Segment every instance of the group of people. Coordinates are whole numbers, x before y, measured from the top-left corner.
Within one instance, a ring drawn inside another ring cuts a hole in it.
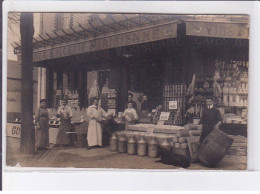
[[[102,147],[102,121],[110,116],[110,114],[106,113],[103,108],[99,104],[99,98],[92,98],[92,104],[87,109],[87,116],[86,120],[88,121],[87,139],[87,149],[94,147]],[[38,111],[35,116],[36,126],[36,148],[39,150],[43,150],[49,147],[49,115],[45,99],[40,100],[40,107]],[[62,105],[58,108],[57,115],[60,119],[60,123],[58,133],[56,139],[56,146],[69,146],[71,142],[69,133],[71,129],[71,125],[72,111],[66,100],[62,100]],[[138,119],[137,110],[136,112],[137,105],[135,101],[133,101],[133,94],[129,93],[125,111],[122,115],[125,120],[125,125],[134,124]],[[144,96],[144,102],[142,103],[143,111],[148,111],[147,96]]]
[[[87,140],[87,149],[94,147],[102,147],[102,127],[101,122],[111,114],[106,113],[100,105],[99,107],[99,100],[94,97],[92,105],[88,107],[87,112],[88,121]],[[49,115],[48,110],[46,106],[46,100],[42,99],[40,102],[40,107],[35,117],[36,123],[36,146],[38,150],[45,149],[49,147]],[[206,107],[203,112],[201,120],[202,126],[202,134],[199,142],[201,143],[208,134],[215,128],[219,128],[222,122],[221,116],[219,110],[216,108],[214,106],[213,98],[207,98],[205,103]],[[60,119],[60,124],[58,133],[56,139],[56,146],[66,146],[70,145],[70,138],[69,133],[71,129],[71,124],[72,112],[71,108],[67,104],[66,100],[62,100],[62,105],[58,108],[57,115]],[[131,124],[134,124],[138,119],[138,115],[136,110],[137,106],[136,102],[132,100],[134,95],[130,94],[128,96],[128,100],[126,104],[126,109],[122,115],[124,118],[126,127]],[[144,96],[142,101],[140,114],[143,115],[147,114],[150,111],[148,102],[147,101],[147,96]]]

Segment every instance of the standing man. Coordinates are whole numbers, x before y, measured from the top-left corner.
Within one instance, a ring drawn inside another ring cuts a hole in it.
[[[128,102],[132,102],[132,105],[135,110],[137,110],[137,105],[135,101],[133,101],[133,94],[132,93],[128,93],[128,100],[126,104],[125,105],[125,109],[129,108],[128,107]]]
[[[89,149],[94,146],[102,146],[102,128],[101,123],[102,119],[107,117],[108,116],[106,112],[99,106],[98,105],[98,100],[97,98],[93,98],[93,103],[92,105],[88,107],[87,114],[90,120],[89,119],[89,123],[87,135],[88,146],[87,149]]]
[[[148,113],[149,115],[150,109],[150,104],[149,104],[147,95],[143,95],[141,106],[140,116],[143,117],[147,117]]]
[[[221,124],[222,124],[222,120],[220,112],[215,106],[214,108],[214,102],[213,97],[206,97],[206,107],[202,114],[201,122],[202,124],[202,133],[199,141],[200,145],[206,137],[213,129],[218,129]]]

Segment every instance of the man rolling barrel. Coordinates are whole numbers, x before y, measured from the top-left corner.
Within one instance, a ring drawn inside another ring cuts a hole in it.
[[[213,129],[218,129],[221,124],[222,124],[222,120],[221,115],[219,109],[214,106],[214,101],[213,97],[209,96],[210,97],[206,97],[206,107],[202,114],[201,122],[202,126],[202,133],[200,137],[199,143],[200,145],[203,141],[209,134]]]

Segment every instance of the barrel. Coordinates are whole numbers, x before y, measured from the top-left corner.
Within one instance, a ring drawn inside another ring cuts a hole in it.
[[[222,131],[218,129],[213,129],[210,133],[203,141],[197,152],[200,162],[209,167],[214,167],[223,159],[226,154],[227,151],[231,146],[233,142],[233,139],[227,135],[227,134]]]

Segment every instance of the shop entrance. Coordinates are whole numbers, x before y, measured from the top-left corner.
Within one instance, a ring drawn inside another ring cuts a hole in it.
[[[154,108],[161,104],[162,104],[163,78],[163,62],[159,60],[155,60],[151,58],[149,59],[144,59],[140,62],[139,63],[134,65],[130,65],[128,68],[128,74],[127,79],[128,91],[132,91],[137,93],[141,93],[147,95],[150,103],[150,108]],[[141,98],[140,101],[141,103]]]

